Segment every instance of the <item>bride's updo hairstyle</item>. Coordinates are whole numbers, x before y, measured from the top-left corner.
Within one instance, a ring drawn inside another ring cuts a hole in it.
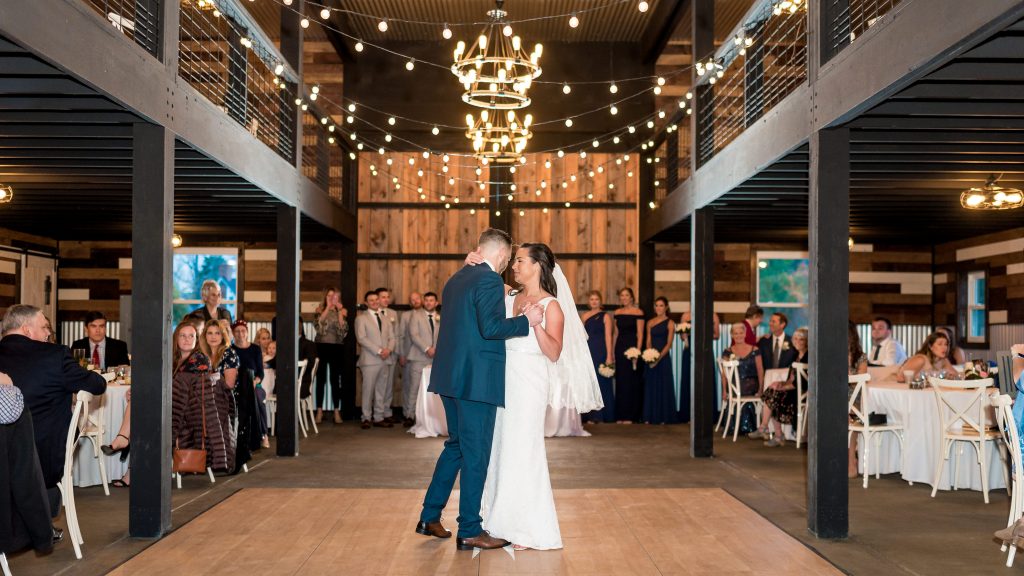
[[[556,282],[553,276],[553,271],[556,263],[554,255],[548,246],[542,243],[523,243],[519,248],[527,249],[529,257],[540,266],[540,284],[541,288],[553,296],[557,296]]]

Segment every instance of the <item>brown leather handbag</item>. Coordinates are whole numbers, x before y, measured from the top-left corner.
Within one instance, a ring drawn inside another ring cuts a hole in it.
[[[175,438],[175,446],[173,450],[173,472],[178,473],[205,473],[207,468],[207,452],[205,448],[205,438],[207,433],[206,426],[205,403],[205,393],[206,379],[200,376],[201,400],[202,426],[201,449],[181,449],[179,446],[179,440]]]

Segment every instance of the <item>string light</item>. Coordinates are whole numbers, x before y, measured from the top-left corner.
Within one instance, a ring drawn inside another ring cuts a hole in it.
[[[380,21],[377,26],[378,30],[383,33],[387,31],[389,27],[388,20],[389,19],[385,18]]]
[[[364,48],[364,46],[362,42],[361,41],[357,41],[354,46],[354,49],[358,52],[363,52]]]
[[[616,84],[612,83],[609,87],[609,91],[610,93],[615,94],[618,92],[618,88]]]
[[[308,19],[306,18],[302,18],[300,22],[300,26],[305,29],[309,28],[310,23]]]
[[[571,93],[571,88],[569,84],[568,83],[564,83],[562,89],[563,94],[567,95]]]
[[[439,135],[440,130],[439,129],[436,125],[432,128],[431,133],[435,136]]]
[[[649,3],[645,0],[641,0],[638,5],[638,9],[641,13],[645,13],[648,11],[649,7]]]
[[[575,13],[573,13],[570,18],[568,22],[570,27],[574,29],[578,27],[579,23],[579,19]]]
[[[412,71],[415,67],[415,61],[414,59],[410,59],[406,64],[405,66],[408,71]]]
[[[329,19],[331,15],[331,11],[327,8],[323,8],[320,12],[320,16],[323,20],[327,20]]]
[[[452,31],[449,27],[447,23],[446,23],[442,31],[442,35],[444,39],[448,40],[452,38]]]
[[[571,128],[573,126],[573,122],[572,118],[567,118],[565,121],[565,125],[567,128]]]

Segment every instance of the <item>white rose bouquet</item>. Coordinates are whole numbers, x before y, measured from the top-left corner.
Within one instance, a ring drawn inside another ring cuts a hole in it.
[[[634,371],[637,365],[637,361],[641,356],[641,352],[639,348],[635,347],[630,347],[624,352],[624,356],[628,359],[632,361]]]
[[[676,327],[676,332],[683,335],[689,334],[691,331],[691,326],[690,322],[684,322],[686,321],[678,323]]]
[[[642,356],[643,360],[650,366],[653,367],[659,360],[661,356],[660,352],[657,350],[652,348],[648,348],[643,351]]]
[[[610,378],[614,377],[615,373],[615,367],[614,363],[603,363],[599,365],[598,372],[602,377]]]

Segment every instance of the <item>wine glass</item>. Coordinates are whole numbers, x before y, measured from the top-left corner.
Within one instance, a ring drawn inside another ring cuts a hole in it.
[[[84,368],[86,364],[86,350],[82,349],[74,349],[72,351],[74,360],[82,367]]]

